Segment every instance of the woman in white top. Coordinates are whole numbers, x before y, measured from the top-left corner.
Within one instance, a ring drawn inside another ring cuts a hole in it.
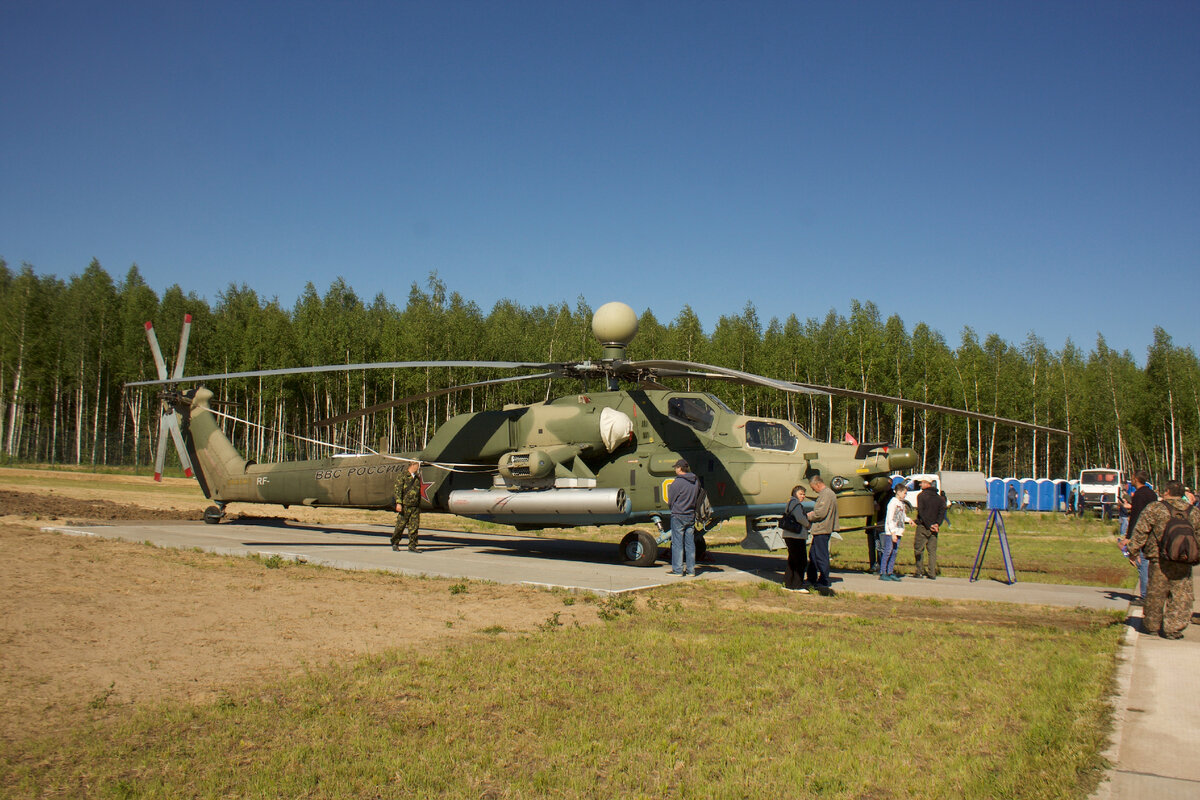
[[[883,539],[883,550],[881,558],[880,580],[899,581],[899,576],[894,575],[894,566],[901,538],[905,527],[908,522],[905,499],[907,492],[907,486],[901,482],[895,489],[895,496],[889,501],[885,514],[885,527]]]

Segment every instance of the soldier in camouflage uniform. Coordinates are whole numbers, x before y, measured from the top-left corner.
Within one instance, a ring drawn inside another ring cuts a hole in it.
[[[1176,480],[1166,483],[1166,492],[1163,499],[1146,507],[1138,518],[1129,546],[1130,555],[1140,552],[1149,562],[1149,585],[1144,604],[1143,633],[1159,634],[1168,639],[1180,639],[1192,616],[1194,593],[1191,565],[1170,561],[1160,557],[1160,540],[1173,509],[1187,513],[1194,530],[1200,531],[1200,510],[1190,505],[1184,497],[1182,484]]]
[[[395,507],[398,514],[391,540],[392,550],[398,550],[406,528],[408,533],[408,551],[413,552],[420,552],[418,545],[420,514],[421,488],[420,462],[412,461],[408,466],[407,471],[402,473],[395,482],[394,489]]]

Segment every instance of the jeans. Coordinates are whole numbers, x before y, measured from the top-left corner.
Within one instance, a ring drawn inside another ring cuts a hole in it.
[[[815,583],[819,586],[827,588],[831,585],[830,578],[830,567],[829,556],[830,534],[821,534],[810,536],[810,562],[808,571],[811,576],[815,570],[816,576]]]
[[[1143,600],[1147,597],[1149,570],[1149,561],[1143,553],[1138,563],[1139,581],[1140,596]]]
[[[686,556],[686,573],[695,575],[695,551],[694,518],[684,519],[673,514],[670,519],[671,531],[671,555],[672,571],[678,573],[683,572],[684,560]]]
[[[891,535],[883,535],[880,576],[893,574],[897,554],[899,547],[899,541],[893,543]]]

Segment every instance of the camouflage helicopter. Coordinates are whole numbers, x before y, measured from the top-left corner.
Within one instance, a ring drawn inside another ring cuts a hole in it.
[[[185,473],[192,469],[206,497],[215,503],[205,511],[205,522],[218,524],[230,502],[392,510],[394,480],[414,459],[422,463],[421,509],[530,529],[600,525],[645,525],[628,531],[618,547],[621,562],[650,567],[669,536],[667,493],[677,459],[684,458],[705,485],[713,511],[711,524],[745,516],[747,536],[775,523],[795,486],[820,473],[837,495],[841,531],[864,530],[875,521],[875,496],[890,487],[890,474],[916,465],[915,451],[883,444],[828,443],[816,440],[791,421],[735,413],[711,393],[671,390],[658,381],[673,378],[720,380],[796,393],[832,394],[891,403],[1056,433],[1067,432],[964,410],[850,390],[777,380],[721,367],[677,360],[626,360],[625,351],[637,332],[637,316],[627,304],[609,302],[594,312],[592,329],[602,346],[602,358],[594,362],[393,362],[277,369],[183,377],[190,318],[185,323],[175,368],[169,378],[150,323],[145,326],[160,378],[127,386],[198,384],[189,391],[165,390],[155,478],[160,480],[168,435],[175,439]],[[397,405],[458,390],[515,381],[568,377],[582,380],[583,391],[540,403],[461,414],[445,421],[420,452],[336,455],[312,460],[264,464],[245,460],[222,432],[207,381],[362,369],[432,367],[536,369],[536,373],[464,384],[366,408],[317,423],[334,424]],[[588,382],[601,382],[603,391],[587,391]],[[698,556],[704,553],[703,535],[697,534]]]

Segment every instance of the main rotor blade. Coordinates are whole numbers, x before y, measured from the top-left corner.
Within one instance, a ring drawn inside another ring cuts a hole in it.
[[[985,421],[999,423],[1040,432],[1070,435],[1067,431],[1017,420],[951,407],[877,394],[822,385],[776,380],[734,370],[699,363],[665,360],[624,362],[617,369],[636,370],[647,369],[655,372],[658,377],[687,377],[732,380],[750,385],[759,385],[784,391],[838,396],[904,406]]]
[[[777,380],[737,370],[693,362],[669,360],[625,361],[617,365],[617,374],[627,371],[650,371],[661,377],[687,377],[730,380],[749,385],[756,385],[787,392],[813,394],[829,394],[823,387],[816,387]]]
[[[915,409],[932,411],[984,421],[998,423],[1045,433],[1052,433],[1070,436],[1068,431],[997,416],[941,405],[848,389],[808,384],[795,384],[809,388],[814,388],[833,395],[888,404],[901,405]]]
[[[202,375],[131,382],[124,386],[166,385],[252,377],[260,377],[383,369],[429,368],[433,367],[460,368],[521,369],[562,369],[564,365],[560,363],[481,361],[410,361],[408,362],[382,362],[340,365],[324,365],[307,367],[272,369]]]
[[[408,396],[357,410],[333,417],[317,421],[313,427],[326,427],[341,422],[352,420],[376,412],[422,400],[439,396],[466,389],[523,381],[554,378],[563,376],[561,371],[543,373],[494,379],[464,384],[458,384],[454,386]]]

